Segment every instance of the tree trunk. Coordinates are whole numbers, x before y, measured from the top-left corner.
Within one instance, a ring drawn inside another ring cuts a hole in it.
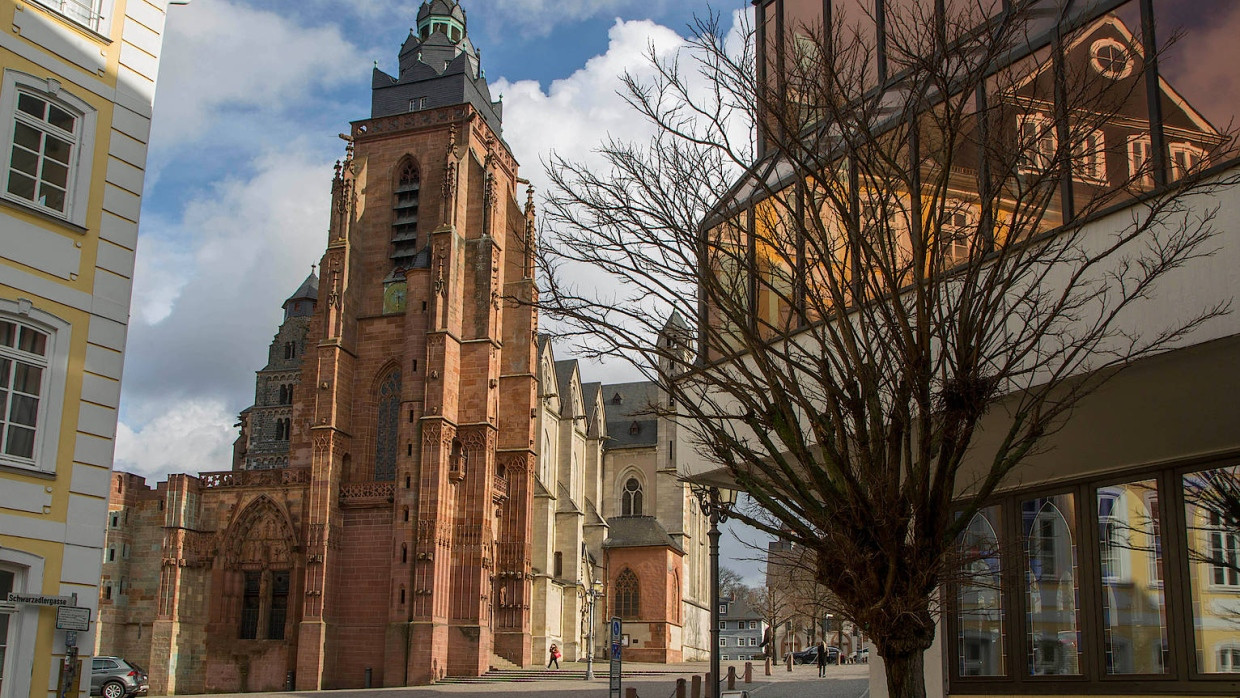
[[[916,650],[910,654],[893,655],[888,657],[883,657],[889,698],[926,698],[926,692],[924,670],[924,650]]]

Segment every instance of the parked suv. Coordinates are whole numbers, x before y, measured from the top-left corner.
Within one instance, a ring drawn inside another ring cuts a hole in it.
[[[124,698],[128,696],[145,695],[148,690],[148,681],[146,672],[138,666],[119,657],[103,656],[92,658],[91,694],[109,698]]]

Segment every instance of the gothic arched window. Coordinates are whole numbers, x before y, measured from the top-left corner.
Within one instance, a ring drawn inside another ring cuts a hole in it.
[[[635,477],[630,477],[625,483],[623,489],[621,499],[621,516],[643,516],[643,491],[640,483]]]
[[[417,231],[420,188],[420,174],[414,162],[407,158],[399,165],[393,191],[393,230],[392,237],[393,249],[391,256],[395,269],[404,269],[411,265],[417,246]]]
[[[634,620],[638,618],[640,611],[640,592],[638,578],[631,569],[625,568],[617,577],[615,585],[615,591],[614,614],[620,618]]]
[[[379,481],[394,481],[395,475],[400,405],[401,376],[399,370],[392,370],[380,383],[377,402],[376,446],[374,464],[374,480]]]

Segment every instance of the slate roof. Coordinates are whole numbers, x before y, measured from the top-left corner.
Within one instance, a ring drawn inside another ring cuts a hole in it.
[[[488,85],[480,65],[480,59],[466,32],[456,43],[442,32],[433,32],[423,40],[415,28],[403,44],[399,54],[399,69],[395,77],[375,67],[372,76],[372,118],[409,113],[413,104],[417,110],[469,103],[480,113],[494,132],[502,138],[502,101],[492,100]],[[419,13],[419,23],[430,14],[450,15],[465,25],[464,13],[456,3],[448,0],[435,0],[423,4]]]
[[[625,517],[620,516],[607,519],[608,527],[608,535],[603,544],[604,549],[660,546],[667,547],[683,554],[683,550],[654,516]]]
[[[431,2],[423,2],[419,10],[417,17],[418,23],[432,15],[449,15],[459,20],[462,24],[465,23],[465,12],[455,0],[431,0]]]
[[[726,602],[727,606],[727,613],[719,615],[722,618],[730,619],[757,620],[762,620],[762,614],[755,610],[743,599],[721,598],[721,602]]]
[[[657,442],[657,418],[653,411],[658,399],[658,387],[653,381],[602,385],[602,394],[606,418],[607,442],[604,448],[630,448],[655,446]]]
[[[554,362],[554,368],[556,375],[557,387],[557,391],[561,405],[560,410],[561,415],[568,414],[571,410],[571,393],[570,386],[574,370],[576,369],[578,363],[576,359],[567,359]]]
[[[583,401],[587,413],[588,427],[587,435],[591,437],[598,437],[607,435],[595,433],[597,416],[594,410],[599,409],[606,413],[605,407],[599,404],[599,398],[602,388],[602,384],[598,382],[582,383]]]
[[[299,300],[304,300],[317,301],[317,295],[319,284],[319,279],[316,274],[312,271],[293,294],[284,302],[285,307],[290,303]]]

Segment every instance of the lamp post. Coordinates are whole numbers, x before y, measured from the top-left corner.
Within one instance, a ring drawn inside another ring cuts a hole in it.
[[[825,613],[823,618],[822,637],[823,646],[827,646],[830,641],[830,623],[832,618],[834,617],[832,613]],[[841,644],[837,639],[837,645]],[[828,652],[828,658],[829,656],[829,650]]]
[[[589,589],[585,591],[588,611],[587,659],[587,667],[585,680],[590,681],[594,680],[593,659],[595,652],[595,634],[596,630],[595,615],[596,600],[603,595],[603,584],[601,580],[593,580]]]
[[[716,487],[696,486],[692,489],[697,497],[700,509],[709,520],[710,526],[708,531],[711,581],[710,595],[711,611],[710,684],[708,688],[708,698],[718,698],[720,681],[719,622],[719,548],[720,532],[717,525],[726,521],[731,510],[737,500],[737,491]]]

